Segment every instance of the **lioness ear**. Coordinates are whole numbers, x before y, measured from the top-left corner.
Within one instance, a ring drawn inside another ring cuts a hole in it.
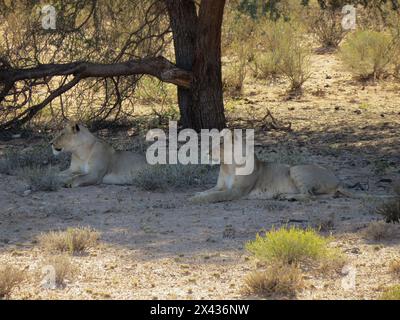
[[[80,131],[80,128],[78,124],[74,124],[72,127],[72,131],[75,133]]]

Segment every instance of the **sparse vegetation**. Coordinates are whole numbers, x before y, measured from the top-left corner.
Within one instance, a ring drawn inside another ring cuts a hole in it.
[[[45,144],[37,144],[23,150],[18,149],[14,148],[10,148],[6,149],[0,161],[0,173],[7,174],[17,174],[20,170],[24,168],[39,167],[45,167],[49,165],[60,165],[64,169],[67,165],[69,159],[68,155],[64,154],[58,157],[54,157],[51,152],[51,148],[48,144],[44,143]]]
[[[372,222],[365,228],[364,233],[364,235],[367,239],[376,241],[383,240],[391,239],[395,233],[395,231],[392,225],[383,221],[374,221],[376,222]]]
[[[40,235],[38,240],[41,247],[51,252],[66,252],[70,254],[77,254],[85,252],[88,249],[95,246],[98,242],[100,236],[99,232],[87,227],[79,227],[77,228],[68,228],[64,231],[54,231],[46,233]]]
[[[332,10],[322,10],[318,9],[310,16],[309,23],[309,27],[310,31],[314,34],[322,48],[329,49],[329,48],[336,49],[340,43],[343,39],[347,32],[342,26],[341,23],[343,17],[340,11]]]
[[[58,190],[61,186],[61,182],[57,174],[57,170],[51,167],[44,168],[38,167],[24,167],[18,171],[17,175],[24,179],[29,183],[30,187],[33,191],[54,191]]]
[[[391,273],[397,277],[400,277],[400,260],[398,259],[391,261],[389,265],[389,269],[390,273]]]
[[[255,57],[256,74],[261,78],[275,77],[281,75],[290,81],[289,93],[300,93],[303,83],[310,77],[310,57],[311,53],[307,46],[301,32],[302,28],[298,23],[291,23],[280,20],[276,22],[266,20],[260,27],[260,33],[259,38],[262,43],[262,48]]]
[[[164,191],[173,188],[183,188],[188,186],[208,184],[215,182],[215,176],[216,172],[215,168],[207,165],[185,165],[177,164],[175,165],[153,165],[142,171],[133,177],[133,185],[134,185],[144,190],[159,190]]]
[[[384,217],[386,222],[388,223],[392,222],[395,223],[399,223],[400,221],[400,197],[385,202],[379,206],[377,207],[376,212]]]
[[[388,72],[395,52],[395,46],[392,37],[387,33],[370,30],[357,30],[347,38],[341,49],[341,59],[354,75],[364,80],[372,78],[375,79],[379,79]]]
[[[67,279],[73,276],[76,271],[71,262],[69,257],[64,255],[58,255],[56,256],[52,256],[46,259],[44,263],[43,268],[45,271],[49,271],[50,273],[49,277],[54,277],[56,287],[62,287]],[[48,270],[47,267],[51,267],[52,268]],[[50,274],[53,273],[55,274]]]
[[[7,298],[9,297],[13,289],[19,285],[24,279],[24,272],[10,265],[5,265],[0,267],[0,299]]]
[[[386,289],[384,293],[381,295],[380,299],[383,300],[400,300],[400,285],[396,285]]]
[[[254,21],[248,16],[234,12],[227,12],[227,19],[224,24],[226,36],[224,40],[227,44],[223,47],[225,56],[222,69],[223,83],[223,87],[225,94],[236,97],[243,95],[244,82],[248,73],[248,65],[252,55],[253,39],[252,35],[255,27]]]
[[[341,258],[338,251],[328,246],[330,240],[321,236],[314,230],[310,228],[304,230],[296,227],[283,227],[279,229],[272,229],[263,236],[257,235],[255,240],[247,243],[246,248],[248,251],[254,254],[256,258],[268,262],[273,262],[275,261],[286,264],[299,264],[316,261],[323,261],[328,259],[333,260],[337,260]]]
[[[296,293],[303,288],[304,285],[301,271],[296,265],[287,265],[275,264],[270,266],[267,270],[260,272],[258,271],[250,273],[245,279],[244,294],[255,294],[266,297],[276,296],[295,297]]]

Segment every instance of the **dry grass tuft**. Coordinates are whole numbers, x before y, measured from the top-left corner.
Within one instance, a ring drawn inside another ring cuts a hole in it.
[[[396,260],[391,261],[389,265],[389,272],[398,277],[400,277],[400,260],[396,259]]]
[[[42,281],[42,286],[47,286],[53,288],[59,288],[64,286],[65,280],[73,276],[76,270],[72,264],[69,257],[64,255],[60,255],[51,257],[47,258],[41,271],[46,274]]]
[[[84,253],[88,248],[94,247],[98,242],[100,236],[99,232],[87,227],[79,227],[77,228],[68,228],[64,231],[55,231],[40,235],[38,240],[41,247],[51,252],[67,252],[70,254]]]
[[[6,265],[1,267],[0,268],[0,299],[9,297],[13,289],[21,283],[24,279],[24,272],[10,265]]]
[[[256,294],[264,297],[281,296],[292,298],[296,296],[296,293],[304,287],[301,271],[297,266],[293,265],[274,264],[266,270],[262,272],[251,272],[245,279],[244,294]]]
[[[400,300],[400,285],[396,285],[386,289],[384,293],[381,295],[380,300]]]
[[[391,224],[386,223],[383,221],[374,221],[376,222],[371,222],[364,230],[364,237],[370,240],[374,240],[377,241],[381,240],[390,239],[395,235],[395,231],[393,225]]]

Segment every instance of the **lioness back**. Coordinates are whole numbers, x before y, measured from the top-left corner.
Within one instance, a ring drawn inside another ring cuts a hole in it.
[[[307,193],[317,195],[322,194],[326,194],[335,193],[338,188],[340,184],[340,180],[335,176],[333,172],[321,166],[313,164],[309,164],[307,165],[297,165],[290,168],[290,177],[294,182],[300,193],[307,194]]]
[[[135,173],[146,165],[144,156],[134,153],[126,151],[117,151],[107,142],[94,136],[85,126],[74,123],[70,123],[52,140],[51,144],[53,151],[56,155],[61,152],[69,152],[72,154],[70,167],[66,170],[60,173],[60,177],[66,186],[73,187],[91,185],[100,183],[113,184],[131,184]]]
[[[108,184],[131,184],[132,180],[136,173],[143,169],[147,165],[146,160],[144,156],[127,151],[115,151],[112,161],[107,174],[103,178],[103,183]]]

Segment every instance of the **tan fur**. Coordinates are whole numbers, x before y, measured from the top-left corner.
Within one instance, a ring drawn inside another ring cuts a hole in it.
[[[106,142],[94,136],[85,126],[73,123],[69,123],[51,143],[53,151],[56,155],[61,152],[71,152],[72,154],[70,167],[67,170],[60,172],[60,177],[67,187],[74,187],[90,185],[102,183],[109,184],[130,184],[135,173],[146,165],[145,157],[128,151],[117,151],[110,145]]]
[[[236,175],[236,164],[225,164],[221,162],[220,170],[217,185],[212,189],[195,194],[190,200],[197,203],[208,202],[220,202],[243,198],[252,199],[291,199],[300,200],[325,195],[332,196],[338,193],[351,197],[351,192],[344,189],[339,179],[329,170],[318,165],[303,165],[289,166],[284,164],[280,164],[263,162],[254,157],[254,171],[249,175]],[[223,152],[223,145],[221,145],[221,151],[219,157],[222,158]]]

